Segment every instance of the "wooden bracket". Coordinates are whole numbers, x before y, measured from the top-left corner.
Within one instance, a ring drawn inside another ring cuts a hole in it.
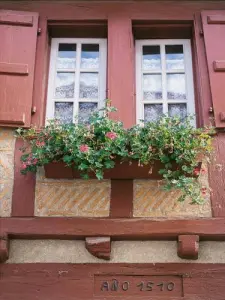
[[[9,257],[9,242],[8,235],[6,234],[4,234],[0,236],[0,263],[2,263],[6,261]]]
[[[199,236],[197,235],[179,235],[178,238],[178,246],[177,253],[180,258],[189,259],[198,259],[199,245]]]
[[[98,258],[106,260],[110,260],[111,248],[111,241],[110,237],[86,237],[85,240],[85,245],[87,250],[94,256]]]

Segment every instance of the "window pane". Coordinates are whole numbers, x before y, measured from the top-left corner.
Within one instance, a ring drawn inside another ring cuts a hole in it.
[[[82,45],[81,62],[81,68],[86,69],[97,69],[99,66],[99,45],[93,44],[84,44]]]
[[[163,113],[163,108],[162,104],[145,104],[144,107],[144,120],[148,122],[150,121],[153,122],[157,121]]]
[[[58,55],[57,64],[57,68],[62,69],[75,69],[76,57],[76,44],[59,44]]]
[[[143,75],[143,96],[144,100],[153,100],[162,99],[162,79],[161,75],[157,74],[152,74],[150,75]]]
[[[73,98],[74,96],[74,81],[75,73],[62,73],[58,72],[57,75],[56,80],[56,84],[55,97],[58,98]]]
[[[98,73],[81,73],[80,76],[80,98],[93,99],[98,99]]]
[[[79,105],[79,118],[78,118],[80,123],[89,123],[89,119],[91,114],[97,109],[97,103],[84,102],[80,102]]]
[[[160,69],[161,67],[160,47],[161,46],[143,46],[143,67],[144,70],[153,70]]]
[[[181,100],[186,99],[185,82],[185,74],[167,74],[167,98],[171,100]]]
[[[179,69],[183,70],[184,68],[184,58],[183,49],[183,45],[167,45],[165,46],[166,52],[166,66],[167,70],[174,70]]]
[[[187,115],[187,109],[186,104],[169,104],[168,107],[168,113],[170,117],[175,117],[175,116],[179,117],[183,120]]]
[[[55,102],[55,118],[59,119],[62,123],[72,123],[73,121],[73,103],[69,102]]]

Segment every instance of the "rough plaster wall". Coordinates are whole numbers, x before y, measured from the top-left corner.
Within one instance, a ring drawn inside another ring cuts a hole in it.
[[[15,144],[14,129],[0,128],[0,217],[7,217],[11,215],[12,193],[13,189],[14,171],[14,152]]]
[[[100,181],[96,180],[59,180],[47,179],[44,175],[44,171],[41,167],[37,174],[35,196],[35,216],[71,216],[94,217],[105,217],[109,216],[110,198],[110,180],[104,180]]]
[[[201,263],[225,263],[225,242],[200,242],[200,249],[199,258],[197,261],[180,259],[177,255],[177,243],[173,241],[130,241],[112,242],[112,248],[111,259],[109,262],[93,257],[85,248],[84,241],[40,240],[11,240],[10,245],[10,257],[7,263],[34,263],[38,262],[49,263],[53,262],[60,263],[123,263],[155,263],[159,262],[163,263],[172,262],[183,262],[188,263],[192,262]]]

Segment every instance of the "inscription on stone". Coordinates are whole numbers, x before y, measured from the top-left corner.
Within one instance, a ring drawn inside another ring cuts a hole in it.
[[[158,296],[183,296],[183,281],[181,276],[167,275],[151,275],[147,276],[135,275],[94,275],[94,291],[96,295],[112,296],[113,295],[140,295],[145,296],[149,295]]]

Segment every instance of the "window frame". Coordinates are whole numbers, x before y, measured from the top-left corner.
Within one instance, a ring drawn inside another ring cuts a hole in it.
[[[135,41],[135,52],[136,74],[136,123],[139,125],[144,118],[144,104],[157,104],[162,103],[163,107],[163,114],[168,114],[168,104],[185,103],[187,104],[187,115],[193,115],[194,117],[192,124],[196,127],[196,123],[195,112],[196,114],[195,105],[194,78],[193,70],[192,53],[192,47],[190,39],[143,39]],[[176,74],[179,73],[185,74],[185,78],[186,92],[187,99],[182,101],[171,100],[167,100],[166,77],[167,74]],[[142,74],[162,74],[162,100],[143,100],[143,83]],[[184,70],[173,70],[167,71],[166,68],[165,49],[165,45],[180,45],[183,44],[184,58]],[[146,71],[142,69],[142,50],[143,46],[151,46],[155,45],[160,45],[161,69],[157,70],[150,71],[148,70]]]
[[[51,38],[50,52],[49,69],[48,77],[47,94],[46,109],[45,124],[50,120],[55,118],[55,108],[54,103],[59,102],[74,103],[73,112],[73,119],[75,124],[75,117],[78,116],[80,102],[90,103],[97,103],[97,109],[104,107],[104,100],[106,99],[107,85],[107,39],[103,38]],[[61,98],[57,99],[54,97],[55,89],[56,73],[61,71],[66,73],[67,72],[75,72],[74,89],[74,98]],[[98,99],[81,99],[79,96],[80,78],[80,74],[83,73],[99,73],[98,91],[99,91]],[[58,47],[60,43],[63,44],[76,44],[76,59],[75,66],[74,70],[62,70],[58,71],[57,66],[57,61]],[[93,69],[80,69],[81,53],[82,49],[81,48],[83,44],[99,44],[99,68],[95,70]]]

